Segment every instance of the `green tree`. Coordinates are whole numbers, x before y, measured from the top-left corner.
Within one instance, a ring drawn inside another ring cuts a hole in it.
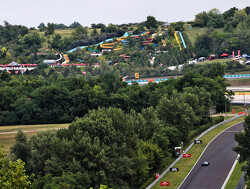
[[[117,26],[111,23],[110,23],[106,29],[106,32],[111,33],[118,31],[117,30]]]
[[[1,148],[0,151],[0,188],[7,188],[5,189],[17,188],[24,189],[29,187],[31,183],[30,178],[30,177],[25,174],[24,163],[19,159],[16,161],[12,161],[8,158],[7,157],[5,153]]]
[[[157,107],[157,113],[160,119],[164,121],[166,124],[176,126],[182,134],[183,140],[186,140],[190,130],[192,129],[194,125],[195,115],[192,108],[189,104],[185,102],[184,97],[185,99],[185,94],[181,94],[176,91],[174,91],[172,96],[170,98],[166,97],[166,96],[161,99],[158,106]]]
[[[153,168],[152,172],[156,171],[160,169],[160,167],[162,167],[165,162],[164,161],[164,156],[162,150],[155,144],[149,141],[145,142],[142,140],[141,139],[138,143],[138,153],[145,156],[146,157],[148,162],[148,166]]]
[[[51,44],[50,43],[51,48],[55,49],[59,49],[60,44],[62,41],[62,36],[59,34],[57,34],[53,36]]]
[[[36,28],[40,28],[38,29],[46,27],[44,23],[40,23],[38,27]]]
[[[70,24],[69,28],[75,28],[83,26],[78,22],[72,22],[74,23]]]
[[[243,168],[243,169],[246,173],[247,182],[246,183],[247,185],[250,181],[250,156],[248,152],[249,152],[250,148],[249,138],[250,136],[250,116],[248,115],[245,119],[244,128],[244,132],[240,132],[235,134],[235,140],[236,140],[238,144],[234,149],[239,155],[240,153],[240,157],[239,161],[242,162],[246,162],[246,164]]]
[[[247,17],[247,15],[244,9],[240,9],[242,10],[235,11],[234,16],[235,19],[239,22],[245,20]]]
[[[158,29],[159,24],[158,23],[154,16],[147,16],[147,20],[145,21],[145,25],[147,29],[150,29],[151,27],[157,29]]]
[[[82,39],[86,37],[88,33],[87,29],[81,26],[80,26],[76,28],[72,33],[73,38],[76,39]]]
[[[7,48],[6,47],[2,47],[1,50],[1,56],[4,57],[6,56]]]
[[[48,23],[47,26],[47,34],[49,35],[53,35],[55,31],[54,24],[52,23]]]
[[[11,62],[13,57],[11,53],[8,51],[7,50],[5,57],[7,63],[10,63]]]
[[[22,131],[18,130],[18,132],[16,136],[15,137],[16,142],[15,143],[13,147],[11,147],[11,149],[12,159],[17,160],[19,158],[24,162],[28,162],[28,161],[30,157],[30,151],[29,146],[27,142],[27,138],[25,134]]]
[[[1,73],[1,78],[0,76],[1,80],[6,81],[10,81],[11,79],[11,77],[9,73],[5,70]]]
[[[226,11],[222,14],[224,19],[227,20],[228,20],[234,16],[235,11],[239,10],[235,7],[232,8],[230,8],[230,9]]]
[[[205,11],[200,13],[196,15],[195,16],[195,26],[203,27],[206,26],[209,20],[209,16],[208,15]]]

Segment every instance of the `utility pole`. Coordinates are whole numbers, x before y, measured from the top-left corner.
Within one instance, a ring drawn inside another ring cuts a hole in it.
[[[227,119],[227,112],[226,114],[227,110],[226,105],[226,99],[225,102],[225,115]]]
[[[245,110],[245,91],[244,93],[244,112]]]

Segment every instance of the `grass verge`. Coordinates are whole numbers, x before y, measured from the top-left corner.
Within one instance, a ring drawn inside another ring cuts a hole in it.
[[[235,189],[235,188],[239,181],[242,174],[243,173],[242,168],[244,164],[245,163],[239,163],[239,161],[238,161],[234,169],[232,174],[229,179],[226,185],[225,189]]]
[[[191,158],[183,158],[174,166],[179,168],[179,172],[170,172],[170,171],[165,174],[163,178],[158,181],[157,184],[152,187],[153,189],[162,188],[160,185],[160,182],[168,181],[170,182],[170,186],[168,186],[168,189],[173,189],[178,188],[178,187],[184,179],[191,169],[200,156],[203,151],[210,141],[215,137],[221,132],[231,126],[244,120],[244,117],[242,117],[222,125],[212,130],[202,137],[200,140],[202,140],[202,144],[198,145],[194,145],[188,152],[188,154],[191,154]]]
[[[42,131],[52,129],[66,128],[70,125],[68,124],[43,124],[41,125],[24,125],[6,126],[0,126],[0,142],[3,146],[3,148],[6,152],[8,154],[10,150],[10,147],[14,145],[15,141],[16,132],[19,130],[24,131],[29,131],[24,134],[29,138],[34,134],[35,134]],[[5,133],[7,132],[12,132],[10,133]],[[6,134],[3,134],[4,133]]]

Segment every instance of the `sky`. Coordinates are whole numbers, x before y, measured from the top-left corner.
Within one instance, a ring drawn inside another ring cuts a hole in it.
[[[0,0],[0,25],[3,25],[5,20],[6,21],[13,25],[23,25],[29,27],[36,27],[41,23],[62,23],[68,26],[75,21],[79,22],[82,26],[89,26],[93,23],[103,23],[107,25],[110,23],[116,24],[133,23],[145,21],[148,15],[153,16],[158,20],[172,22],[181,21],[190,21],[195,19],[195,15],[203,11],[208,11],[214,8],[220,9],[221,13],[233,7],[236,7],[240,9],[250,6],[249,0],[170,0],[94,0]]]

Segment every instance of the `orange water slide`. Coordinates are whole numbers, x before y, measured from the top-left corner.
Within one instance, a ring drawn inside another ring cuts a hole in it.
[[[121,37],[116,39],[117,41],[118,42],[119,42],[127,38],[128,37]]]

